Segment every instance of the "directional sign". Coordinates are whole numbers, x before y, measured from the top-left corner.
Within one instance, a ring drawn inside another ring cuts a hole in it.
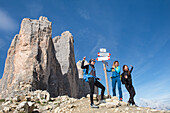
[[[110,56],[106,57],[99,57],[95,60],[99,61],[110,60]]]
[[[104,48],[100,48],[100,52],[106,52],[106,49]]]
[[[107,56],[111,56],[111,54],[109,53],[99,53],[98,51],[98,56],[102,56],[106,57]]]

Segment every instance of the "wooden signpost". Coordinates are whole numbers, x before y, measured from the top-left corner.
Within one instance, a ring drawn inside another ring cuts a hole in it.
[[[106,69],[106,65],[108,65],[108,63],[104,60],[110,60],[110,56],[111,54],[110,53],[106,53],[106,49],[102,48],[100,49],[100,53],[98,53],[98,56],[101,56],[96,59],[98,61],[102,61],[103,63],[104,69]],[[109,91],[108,79],[106,70],[104,70],[106,82],[107,92],[107,96],[110,98],[111,97]]]

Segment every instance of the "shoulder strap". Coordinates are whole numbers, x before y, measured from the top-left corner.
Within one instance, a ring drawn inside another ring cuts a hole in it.
[[[92,69],[92,68],[89,64],[88,73],[89,74],[90,74]]]

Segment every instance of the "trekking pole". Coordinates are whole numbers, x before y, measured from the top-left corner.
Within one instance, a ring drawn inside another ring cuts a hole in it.
[[[109,99],[111,97],[109,91],[108,79],[106,69],[106,64],[103,63],[105,75],[106,83],[107,91],[107,95]]]

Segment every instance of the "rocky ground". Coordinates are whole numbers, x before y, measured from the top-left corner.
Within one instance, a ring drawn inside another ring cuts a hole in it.
[[[37,91],[28,93],[28,94],[23,95],[19,95],[12,98],[1,99],[0,102],[0,113],[32,113],[30,112],[37,113],[111,113],[115,112],[118,113],[122,112],[123,113],[170,113],[170,111],[160,111],[149,108],[140,107],[128,106],[129,105],[125,102],[120,102],[117,97],[113,97],[110,99],[106,99],[106,103],[104,104],[98,104],[97,100],[96,102],[94,103],[99,105],[99,109],[91,108],[90,106],[89,95],[80,99],[70,98],[67,96],[61,96],[54,98],[50,98],[49,92],[38,90]],[[95,96],[94,94],[94,99],[96,99]]]

